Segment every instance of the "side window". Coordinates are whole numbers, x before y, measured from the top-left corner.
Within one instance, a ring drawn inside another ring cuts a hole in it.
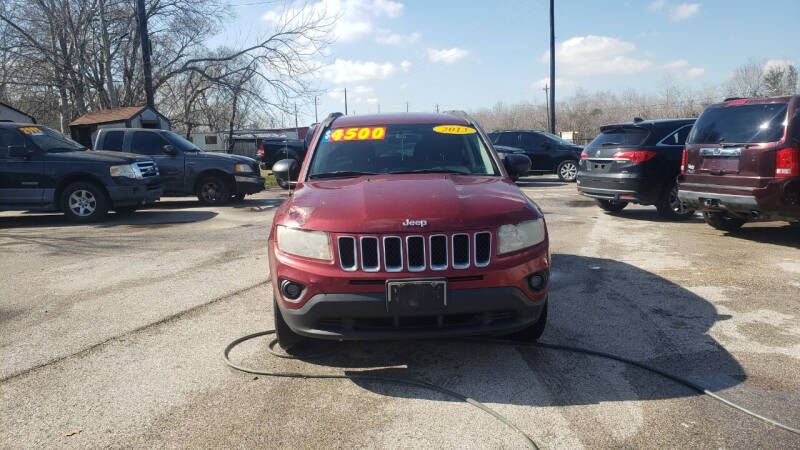
[[[542,137],[537,134],[533,133],[522,133],[520,141],[521,141],[521,146],[526,149],[534,149],[539,148],[544,141]]]
[[[680,146],[684,145],[692,127],[691,125],[686,125],[672,132],[660,142],[661,145]]]
[[[124,131],[111,131],[105,133],[102,146],[102,150],[119,151],[123,151],[123,145]]]
[[[505,146],[509,146],[516,147],[520,145],[517,139],[517,133],[507,132],[499,133],[495,144]]]
[[[4,128],[0,128],[0,158],[8,157],[8,146],[25,146],[25,141],[23,137],[20,133],[13,129]]]
[[[144,131],[136,131],[133,136],[131,151],[134,153],[145,155],[159,155],[163,154],[163,148],[165,145],[169,145],[169,142],[156,132]]]

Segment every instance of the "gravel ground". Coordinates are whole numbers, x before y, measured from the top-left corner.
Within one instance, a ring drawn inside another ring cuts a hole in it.
[[[285,197],[284,191],[272,190],[225,208],[202,207],[191,199],[169,199],[136,214],[93,225],[69,225],[58,215],[0,212],[0,430],[1,447],[88,447],[521,448],[520,437],[479,410],[436,393],[409,387],[348,380],[291,380],[249,375],[227,369],[219,357],[224,346],[236,337],[273,327],[265,242],[275,208]],[[765,415],[800,428],[800,229],[778,222],[749,224],[733,236],[711,229],[698,218],[682,223],[659,221],[653,207],[630,207],[617,215],[604,214],[594,203],[554,177],[528,177],[519,184],[545,211],[550,231],[554,267],[549,323],[542,341],[583,346],[641,360],[682,375]],[[265,338],[243,344],[232,356],[239,362],[274,370],[340,374],[356,371],[426,380],[484,402],[509,418],[545,448],[655,447],[798,448],[800,438],[741,414],[713,400],[639,369],[596,358],[542,349],[443,341],[322,344],[330,356],[304,361],[276,359],[267,354]]]

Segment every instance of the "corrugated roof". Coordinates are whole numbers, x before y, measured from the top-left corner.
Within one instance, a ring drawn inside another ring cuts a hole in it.
[[[138,114],[145,109],[145,106],[132,106],[130,107],[124,107],[108,109],[95,112],[88,113],[80,117],[69,124],[71,126],[79,125],[96,124],[123,121],[130,119]]]

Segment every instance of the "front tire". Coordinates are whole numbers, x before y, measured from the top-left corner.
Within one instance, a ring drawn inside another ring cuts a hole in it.
[[[537,321],[526,328],[506,336],[509,339],[522,342],[535,342],[541,337],[545,329],[547,320],[547,316],[548,302],[546,301],[544,306]]]
[[[105,193],[103,189],[95,183],[80,181],[69,184],[62,192],[60,202],[62,211],[63,211],[67,220],[78,223],[88,223],[98,221],[104,218],[108,211],[108,201]]]
[[[198,185],[197,196],[201,203],[208,205],[221,205],[226,203],[230,200],[231,194],[227,181],[218,176],[210,176],[201,180]]]
[[[575,182],[577,177],[578,167],[578,162],[574,160],[563,160],[557,167],[556,172],[560,180],[566,182]]]
[[[599,207],[605,211],[614,213],[620,211],[625,208],[628,204],[628,202],[623,202],[610,200],[606,200],[596,199],[597,203]]]
[[[729,232],[733,232],[739,230],[746,222],[746,220],[741,218],[731,216],[724,212],[702,212],[706,223],[716,229]]]
[[[695,210],[686,207],[684,203],[678,198],[678,188],[677,183],[674,183],[663,191],[656,205],[658,215],[665,219],[676,220],[687,220],[693,216],[695,212]]]
[[[277,303],[277,293],[274,292],[273,304],[275,331],[275,333],[278,344],[287,352],[293,347],[303,342],[307,341],[307,338],[297,334],[290,328],[283,318]]]

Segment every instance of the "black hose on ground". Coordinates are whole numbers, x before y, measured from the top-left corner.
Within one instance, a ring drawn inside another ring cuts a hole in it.
[[[236,364],[228,358],[232,349],[243,342],[266,335],[274,334],[276,330],[267,330],[241,337],[228,344],[223,351],[223,361],[231,368],[247,373],[275,377],[309,379],[343,379],[373,381],[397,384],[431,390],[465,402],[481,410],[521,435],[529,448],[539,449],[533,439],[504,416],[478,401],[459,393],[425,381],[411,379],[386,377],[374,375],[354,373],[346,374],[314,374],[310,373],[270,371],[250,368]],[[631,365],[657,374],[696,391],[709,396],[741,412],[789,432],[800,435],[800,429],[786,425],[747,409],[708,390],[689,380],[644,363],[608,353],[572,346],[537,342],[529,343],[497,339],[467,338],[466,342],[486,343],[527,347],[533,347],[573,352],[609,359]],[[295,356],[280,354],[273,349],[278,340],[274,339],[268,344],[270,353],[280,358],[299,359]],[[305,358],[322,357],[323,354],[309,355]]]

